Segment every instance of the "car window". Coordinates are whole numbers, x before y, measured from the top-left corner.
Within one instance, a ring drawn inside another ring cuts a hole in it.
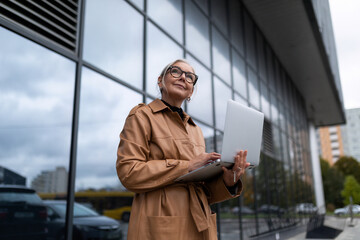
[[[33,193],[28,193],[10,192],[0,192],[0,201],[3,202],[24,202],[32,204],[41,204],[42,202],[41,198],[37,195]]]
[[[84,206],[78,204],[74,204],[74,217],[91,216],[97,216],[100,215],[96,212]]]
[[[74,211],[73,216],[76,217],[96,216],[100,215],[96,212],[90,209],[79,204],[74,203]],[[62,203],[60,204],[54,204],[50,205],[62,216],[65,216],[66,212],[66,203]]]

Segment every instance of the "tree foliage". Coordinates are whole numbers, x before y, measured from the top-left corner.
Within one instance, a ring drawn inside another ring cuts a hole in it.
[[[344,177],[345,176],[351,175],[354,176],[358,183],[359,181],[360,183],[360,165],[358,161],[354,158],[352,157],[344,156],[340,158],[339,159],[334,165],[339,171],[343,173]]]
[[[326,206],[330,206],[331,205],[337,207],[342,207],[343,205],[343,199],[341,195],[341,192],[343,188],[344,184],[344,175],[337,168],[333,167],[331,167],[327,161],[321,158],[320,157],[320,161],[322,176],[323,186],[325,198]]]
[[[341,193],[344,199],[344,204],[347,205],[350,203],[350,197],[352,197],[353,201],[353,203],[357,204],[360,203],[360,185],[352,175],[348,175],[350,176],[347,176],[345,181],[344,188]]]

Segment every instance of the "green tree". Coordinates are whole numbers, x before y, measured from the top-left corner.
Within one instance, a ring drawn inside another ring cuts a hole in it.
[[[353,201],[353,203],[357,204],[360,203],[360,185],[352,175],[348,175],[350,176],[347,176],[345,181],[344,188],[341,193],[344,199],[344,204],[347,205],[350,203],[350,196],[352,197]]]
[[[343,173],[344,176],[353,175],[357,181],[358,182],[360,182],[360,165],[358,161],[354,158],[352,157],[344,156],[340,158],[339,159],[334,165],[339,171]]]
[[[331,167],[327,161],[321,158],[320,157],[320,161],[322,176],[323,186],[325,198],[326,206],[331,210],[336,207],[342,207],[343,205],[343,199],[341,195],[341,192],[343,188],[344,184],[344,177],[342,173],[337,168],[333,167]]]

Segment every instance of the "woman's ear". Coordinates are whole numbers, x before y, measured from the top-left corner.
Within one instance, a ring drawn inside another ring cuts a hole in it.
[[[162,80],[162,76],[159,76],[158,78],[158,82],[157,83],[160,90],[161,93],[163,87]]]

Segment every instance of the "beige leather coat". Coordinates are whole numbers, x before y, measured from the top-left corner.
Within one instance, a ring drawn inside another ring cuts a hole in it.
[[[243,186],[239,180],[237,195],[231,195],[225,185],[221,176],[208,182],[186,183],[174,183],[175,179],[188,172],[188,163],[190,159],[205,151],[205,144],[201,130],[186,113],[183,122],[177,112],[172,112],[161,100],[157,99],[148,105],[140,104],[131,110],[120,136],[120,141],[116,166],[118,175],[122,183],[127,189],[136,193],[133,202],[128,230],[128,240],[145,240],[149,239],[160,240],[178,240],[217,239],[216,214],[211,213],[210,204],[222,201],[239,196]]]

